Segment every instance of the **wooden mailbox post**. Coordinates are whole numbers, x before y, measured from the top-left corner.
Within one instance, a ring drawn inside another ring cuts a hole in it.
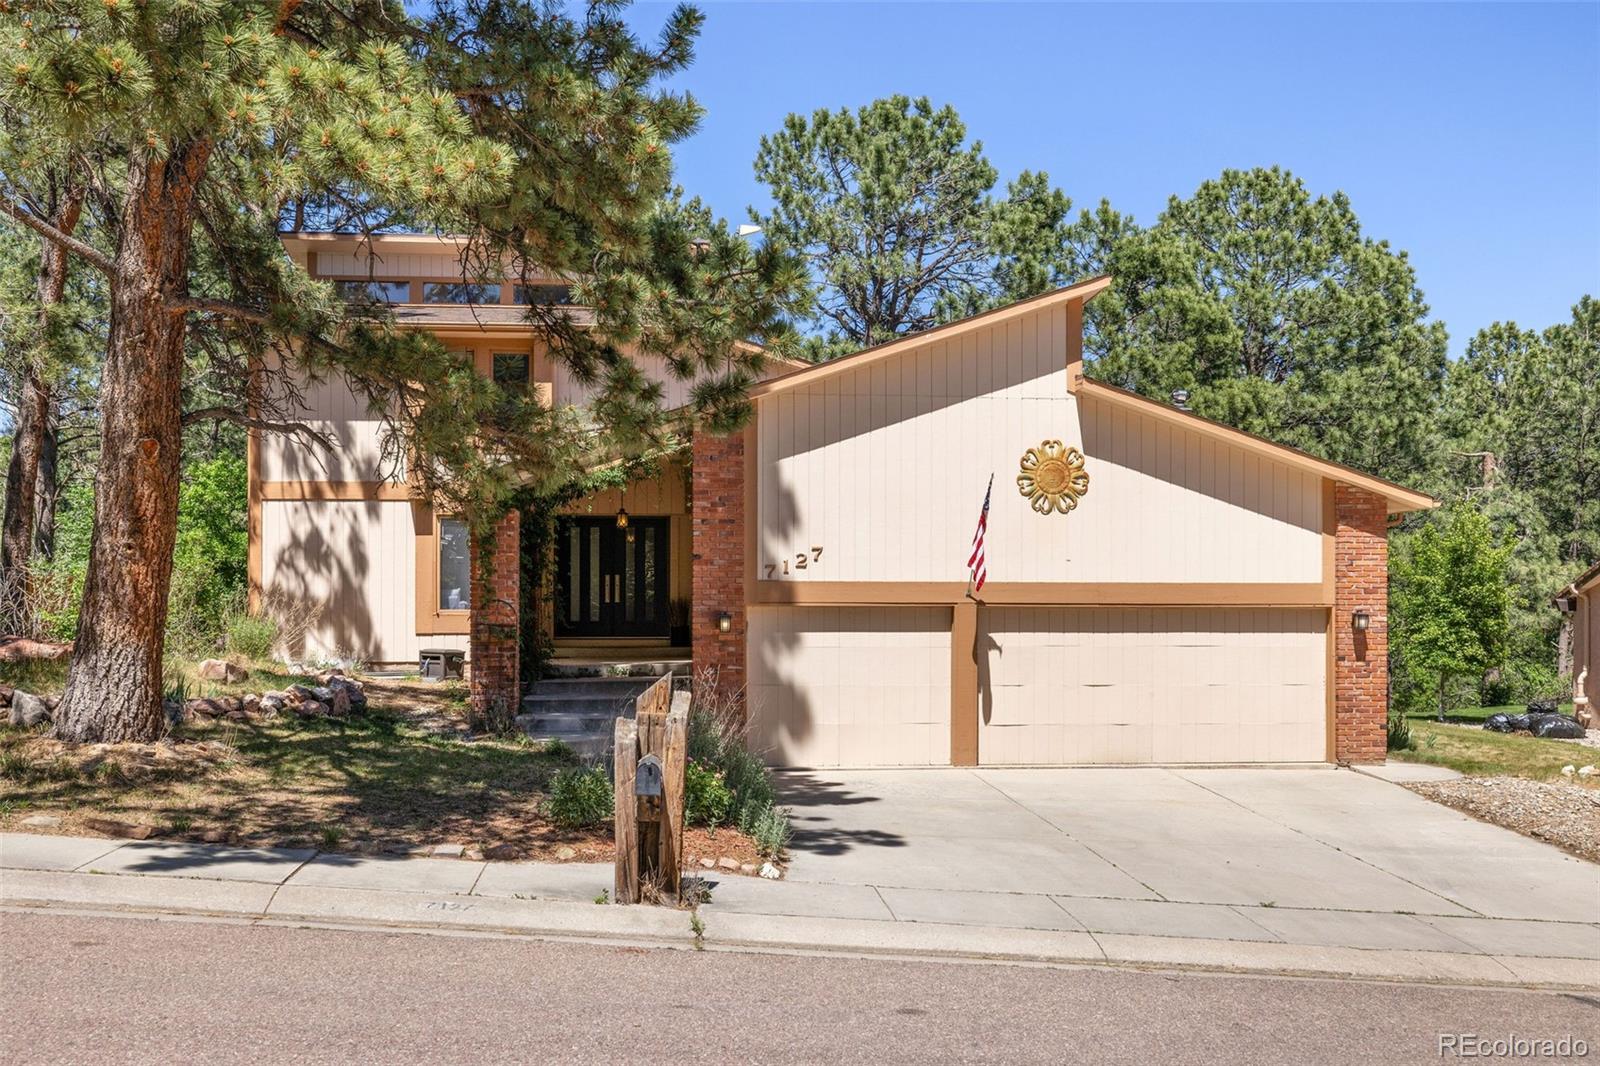
[[[672,710],[672,676],[666,674],[636,699],[634,718],[618,717],[615,723],[614,750],[614,833],[616,849],[614,899],[618,903],[638,903],[641,898],[641,883],[653,881],[676,897],[681,876],[687,736],[687,708]]]

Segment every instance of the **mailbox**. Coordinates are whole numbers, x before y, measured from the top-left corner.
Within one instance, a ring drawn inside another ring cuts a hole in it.
[[[635,771],[635,795],[642,797],[660,797],[663,793],[663,768],[659,756],[652,753],[639,758]]]

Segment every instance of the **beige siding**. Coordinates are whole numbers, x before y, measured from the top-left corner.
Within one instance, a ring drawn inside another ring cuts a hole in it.
[[[815,767],[846,766],[947,765],[950,759],[949,696],[949,608],[753,608],[749,622],[749,692],[752,748],[774,764]]]
[[[383,445],[386,426],[382,419],[368,410],[365,401],[355,395],[344,378],[336,376],[320,382],[306,382],[301,386],[304,409],[293,418],[330,438],[332,449],[322,449],[301,439],[274,433],[262,434],[258,478],[264,481],[376,481],[396,472],[397,464],[384,465]]]
[[[466,636],[416,636],[415,552],[413,506],[404,502],[264,501],[262,507],[262,580],[268,603],[290,601],[318,615],[304,646],[284,649],[289,658],[305,656],[357,657],[372,662],[415,662],[420,645],[465,648]]]
[[[407,278],[452,279],[461,277],[463,273],[462,263],[458,252],[420,253],[383,252],[369,261],[367,254],[351,251],[317,251],[316,271],[319,276],[361,278],[370,276],[381,278]]]
[[[1109,582],[1314,582],[1322,579],[1321,491],[1318,477],[1101,401],[1080,401],[1066,392],[1066,311],[1048,309],[763,398],[758,402],[758,576],[799,581],[960,581],[987,480],[995,475],[988,541],[989,580]],[[1070,515],[1038,516],[1018,493],[1016,478],[1023,451],[1047,439],[1058,439],[1085,452],[1091,481],[1088,495]],[[821,547],[822,557],[802,571],[793,566],[798,554]]]
[[[663,392],[661,406],[668,411],[689,403],[693,381],[676,377],[666,360],[659,356],[638,354],[634,358],[642,373],[650,380],[661,385]],[[554,402],[558,405],[586,406],[604,386],[604,377],[594,382],[580,381],[563,360],[556,358],[553,362]]]
[[[979,760],[981,764],[1182,763],[1323,761],[1326,757],[1325,612],[1317,610],[1038,608],[990,608],[979,612]]]

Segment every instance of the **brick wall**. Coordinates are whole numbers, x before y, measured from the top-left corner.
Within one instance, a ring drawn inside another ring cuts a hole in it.
[[[1339,484],[1335,491],[1337,523],[1335,547],[1334,668],[1335,760],[1353,763],[1382,763],[1386,757],[1386,725],[1388,706],[1388,582],[1387,507],[1383,497]],[[1358,633],[1352,626],[1353,612],[1364,609],[1370,617],[1369,629]]]
[[[469,630],[469,689],[475,729],[507,729],[520,706],[519,665],[519,580],[520,515],[513,510],[498,521],[489,544],[481,547],[475,536],[471,544],[472,602]]]
[[[745,536],[744,434],[721,437],[697,432],[692,443],[693,468],[691,498],[692,557],[692,611],[691,630],[694,670],[716,669],[720,685],[729,690],[742,689],[746,680]],[[717,618],[724,610],[732,616],[731,632],[721,633]]]

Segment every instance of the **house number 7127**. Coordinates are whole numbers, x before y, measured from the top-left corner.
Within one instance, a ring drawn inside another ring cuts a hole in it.
[[[803,552],[797,553],[792,562],[786,558],[780,563],[771,563],[765,564],[766,578],[771,579],[778,575],[780,567],[782,576],[790,575],[792,565],[794,570],[806,570],[811,563],[819,562],[824,549],[820,546],[812,546],[809,553]]]

